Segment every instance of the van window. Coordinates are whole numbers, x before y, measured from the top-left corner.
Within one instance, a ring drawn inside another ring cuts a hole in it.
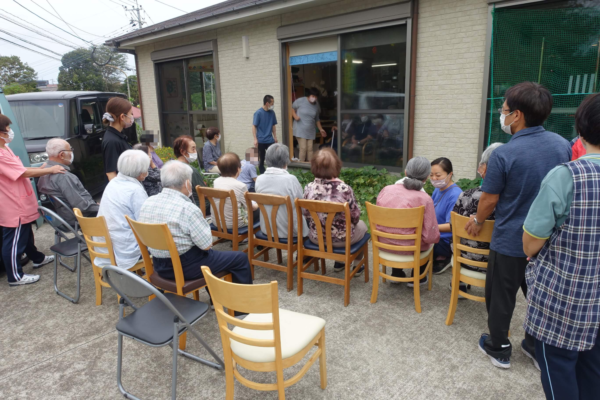
[[[64,137],[67,129],[67,113],[68,105],[67,100],[55,100],[9,101],[11,108],[14,113],[24,138],[27,139],[33,139],[47,137]]]

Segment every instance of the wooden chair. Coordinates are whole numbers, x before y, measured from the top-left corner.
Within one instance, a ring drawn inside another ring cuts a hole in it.
[[[277,391],[279,400],[285,399],[285,388],[295,384],[302,378],[313,364],[319,359],[321,388],[325,389],[327,384],[325,337],[325,320],[317,317],[279,309],[278,296],[278,285],[276,281],[259,285],[243,285],[224,282],[213,276],[208,268],[203,265],[202,269],[213,298],[219,326],[224,354],[226,381],[226,400],[234,399],[234,380],[236,379],[245,386],[259,391]],[[276,372],[276,383],[268,384],[254,382],[242,376],[238,370],[238,365],[247,370],[263,372]],[[283,370],[299,363],[314,346],[318,347],[298,373],[288,380],[284,380]],[[243,319],[232,318],[223,311],[223,307],[250,314]],[[229,328],[228,324],[233,325],[233,329]]]
[[[128,216],[125,216],[134,234],[140,248],[149,282],[166,292],[173,293],[185,297],[192,292],[194,300],[199,300],[199,290],[207,286],[204,278],[185,281],[183,271],[178,251],[170,231],[167,224],[151,224],[138,222],[132,219]],[[171,280],[160,277],[153,267],[153,263],[147,247],[157,250],[161,250],[168,251],[172,261],[175,279]],[[186,334],[181,336],[179,344],[181,350],[185,350],[186,344]],[[224,272],[216,275],[231,282],[232,278],[230,274]]]
[[[375,303],[377,299],[379,286],[379,277],[383,278],[384,283],[386,279],[398,282],[413,282],[415,306],[416,312],[421,313],[420,294],[420,280],[428,275],[428,290],[432,289],[433,244],[427,251],[421,252],[421,238],[425,206],[409,209],[396,209],[381,207],[366,202],[366,207],[372,234],[373,256],[373,285],[371,303]],[[392,276],[387,274],[386,267],[402,269],[413,269],[413,277],[401,278]],[[415,229],[415,233],[407,235],[387,233],[380,231],[379,227]],[[382,243],[381,238],[400,240],[414,240],[414,246],[402,246]],[[391,253],[385,250],[400,251],[411,251],[413,255],[402,255]],[[425,271],[421,274],[420,268],[427,263]]]
[[[452,270],[452,287],[450,305],[446,321],[446,325],[451,325],[455,316],[459,295],[471,300],[485,303],[485,297],[477,296],[464,292],[460,290],[460,283],[463,282],[468,285],[485,288],[486,277],[485,273],[473,271],[465,268],[460,264],[465,264],[476,267],[487,268],[487,262],[472,261],[462,257],[461,250],[470,253],[485,255],[489,255],[490,249],[476,249],[461,243],[461,239],[467,239],[490,243],[494,226],[494,221],[484,221],[482,229],[477,237],[470,236],[464,228],[471,218],[462,216],[452,211],[451,216],[451,222],[453,238],[453,246],[454,252]]]
[[[92,217],[84,217],[80,209],[74,208],[73,210],[77,219],[80,228],[87,245],[88,251],[91,258],[91,264],[93,269],[96,291],[96,306],[102,305],[102,291],[104,287],[109,288],[109,284],[102,279],[102,268],[97,266],[95,262],[96,258],[110,259],[110,265],[117,266],[112,245],[111,239],[104,216]],[[128,270],[136,273],[141,276],[143,273],[144,262],[141,260]],[[105,242],[98,242],[93,239],[95,237],[103,237]],[[98,249],[105,249],[107,253],[98,252]]]
[[[303,278],[310,279],[344,286],[344,306],[349,305],[350,293],[350,282],[360,267],[364,266],[365,283],[369,281],[368,260],[368,242],[371,237],[368,233],[358,242],[352,245],[350,235],[346,235],[345,247],[332,247],[332,223],[336,214],[341,213],[345,215],[347,232],[350,232],[351,221],[349,203],[337,203],[333,202],[296,199],[295,202],[298,221],[302,219],[302,209],[308,210],[316,225],[316,232],[323,232],[322,225],[318,217],[318,213],[327,215],[325,230],[326,236],[318,235],[318,245],[314,244],[307,237],[298,248],[298,260],[302,260],[297,272],[298,277],[297,288],[298,297],[303,294]],[[345,271],[343,279],[325,276],[325,258],[345,264]],[[305,272],[311,263],[315,262],[315,258],[321,260],[321,275]],[[362,253],[363,257],[354,271],[350,270],[353,261],[357,259]],[[303,237],[302,224],[298,223],[298,237]],[[304,257],[309,257],[308,263],[304,263]]]
[[[196,186],[196,190],[199,198],[199,204],[203,215],[206,215],[205,211],[205,198],[208,198],[211,206],[212,218],[212,222],[210,225],[212,231],[212,235],[220,239],[213,242],[213,245],[229,240],[232,242],[233,251],[237,251],[239,247],[239,243],[248,238],[250,229],[249,226],[241,228],[237,226],[238,216],[237,200],[233,190],[228,191],[224,190],[205,187]],[[224,209],[227,200],[231,201],[233,214],[232,220],[234,221],[232,229],[227,229]],[[253,234],[260,229],[260,222],[256,221],[252,227]],[[251,205],[249,206],[248,214],[252,213]],[[216,204],[215,199],[219,200],[219,208]],[[250,247],[244,250],[246,253]],[[268,260],[266,255],[264,261]]]
[[[298,244],[298,238],[293,236],[293,229],[294,225],[292,203],[289,196],[282,196],[245,192],[246,204],[251,204],[252,200],[258,204],[267,232],[266,236],[259,228],[254,235],[249,235],[249,249],[253,249],[258,246],[265,247],[254,255],[252,250],[248,254],[253,280],[254,278],[254,265],[285,272],[287,272],[287,291],[293,290],[293,270],[297,263],[293,261],[294,254],[297,250]],[[279,237],[277,227],[277,215],[281,205],[287,209],[288,229],[286,237]],[[272,248],[277,250],[277,263],[282,264],[282,250],[287,250],[287,267],[255,259],[268,252]],[[253,214],[249,212],[249,225],[254,226]],[[266,206],[272,206],[270,217],[267,211]]]

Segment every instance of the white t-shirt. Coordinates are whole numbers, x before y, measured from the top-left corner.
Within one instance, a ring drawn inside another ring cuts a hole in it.
[[[238,214],[238,227],[244,227],[248,225],[247,208],[244,195],[248,190],[246,185],[242,182],[232,177],[219,177],[214,182],[214,188],[228,191],[233,190],[237,200]],[[224,210],[227,229],[233,229],[233,211],[230,200],[226,200]],[[220,208],[219,201],[215,199],[217,210],[213,210],[213,214],[217,213]]]

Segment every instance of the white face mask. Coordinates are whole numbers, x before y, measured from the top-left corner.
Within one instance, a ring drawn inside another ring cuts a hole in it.
[[[197,160],[198,155],[197,152],[195,153],[189,153],[189,156],[185,157],[189,164]]]
[[[124,128],[128,128],[132,126],[134,121],[134,120],[133,116],[130,117],[126,115],[126,120],[124,122]]]
[[[217,138],[217,142],[220,142],[221,139],[220,134]]]
[[[308,101],[309,99],[309,102],[314,104],[316,101],[317,100],[316,97],[312,96],[309,96]]]
[[[511,126],[514,122],[508,125],[505,125],[505,120],[507,116],[511,115],[514,111],[508,114],[501,114],[500,117],[501,130],[507,134],[512,135]]]
[[[74,159],[74,154],[71,150],[70,159],[68,161],[69,165],[73,163]],[[63,160],[66,161],[68,160]]]
[[[190,182],[190,181],[186,181],[186,189],[187,189],[189,193],[188,192],[188,197],[190,197],[191,198],[193,194],[192,190],[191,189],[191,183],[190,184],[190,189],[188,189],[188,187],[187,182]]]
[[[434,187],[439,189],[443,189],[448,184],[447,179],[449,175],[446,178],[438,180],[430,179],[431,182]]]
[[[270,105],[268,108],[269,110],[273,110],[274,109],[274,105]]]
[[[367,116],[362,116],[361,119],[362,122],[367,122],[369,119],[369,117]]]
[[[8,133],[7,131],[8,137],[9,138],[1,137],[0,138],[2,139],[6,142],[4,143],[9,143],[13,140],[15,135],[13,130],[9,128]]]

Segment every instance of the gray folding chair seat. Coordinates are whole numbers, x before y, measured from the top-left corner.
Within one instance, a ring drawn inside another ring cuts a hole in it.
[[[173,321],[176,316],[162,301],[151,301],[131,314],[119,320],[116,327],[117,331],[126,336],[146,343],[155,346],[164,346],[172,341],[174,336]],[[205,303],[171,293],[165,293],[164,295],[191,326],[195,323],[208,312],[209,306]],[[186,329],[185,325],[180,325],[179,334],[182,334]]]
[[[50,249],[53,252],[64,257],[75,257],[79,251],[87,251],[87,244],[81,244],[79,239],[75,237],[71,239],[66,240],[52,246]]]
[[[122,379],[123,337],[128,337],[141,343],[154,347],[171,346],[173,359],[172,372],[171,399],[176,399],[177,373],[177,356],[181,355],[221,371],[224,370],[224,363],[214,351],[204,341],[192,326],[199,321],[207,314],[209,307],[206,303],[197,301],[170,293],[164,293],[145,280],[131,272],[114,266],[105,266],[102,270],[103,279],[121,296],[119,320],[116,327],[118,336],[117,383],[120,391],[127,399],[138,399],[125,390],[122,384]],[[186,331],[190,332],[218,363],[208,361],[179,349],[179,336]],[[153,295],[157,296],[139,308],[132,302],[131,298],[149,297]],[[131,307],[134,311],[125,317],[124,313],[125,307]]]

